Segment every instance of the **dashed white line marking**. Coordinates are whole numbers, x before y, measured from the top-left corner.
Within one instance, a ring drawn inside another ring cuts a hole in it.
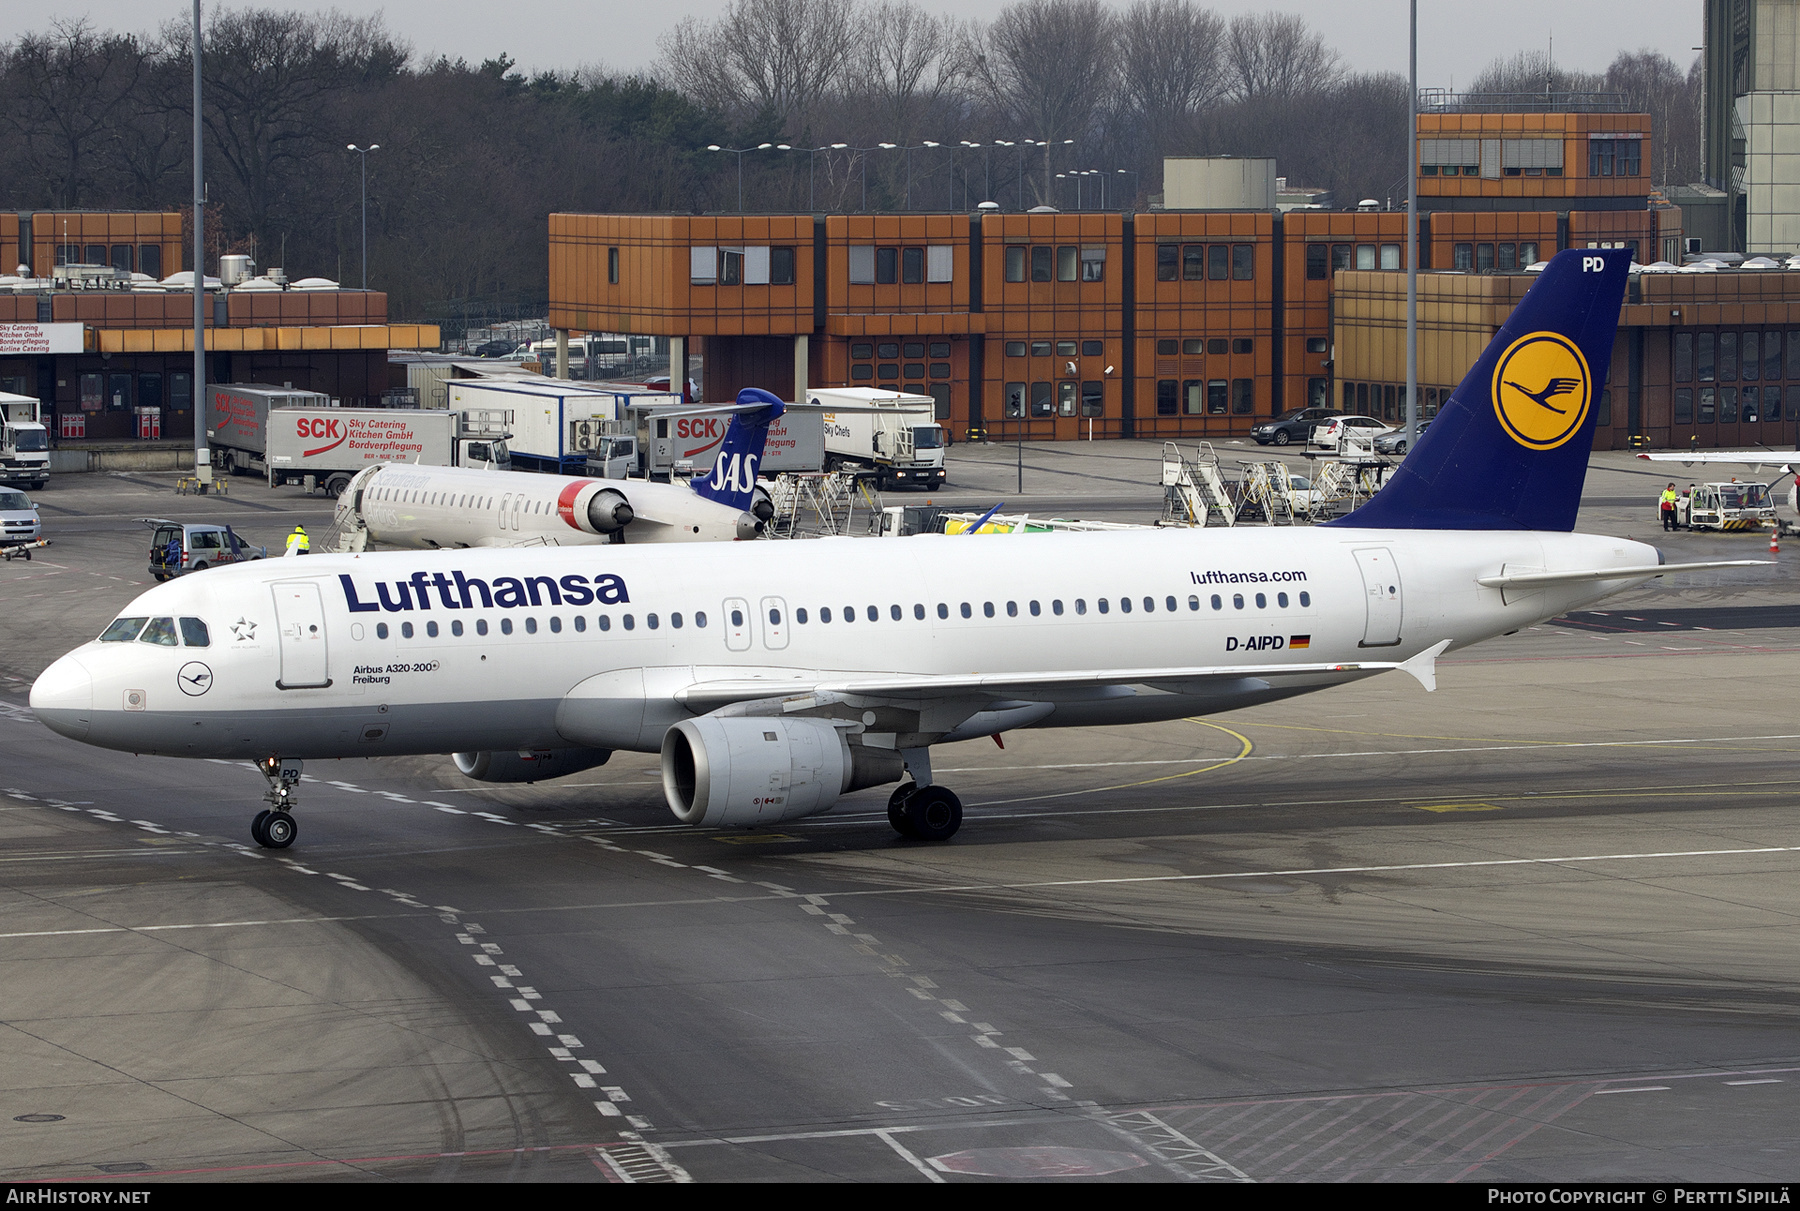
[[[1667,1091],[1672,1087],[1665,1085],[1653,1085],[1640,1087],[1605,1089],[1596,1091],[1594,1096],[1650,1092],[1657,1091]]]

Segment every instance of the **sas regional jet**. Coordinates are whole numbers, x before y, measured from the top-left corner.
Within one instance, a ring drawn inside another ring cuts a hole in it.
[[[758,538],[774,511],[768,496],[756,483],[770,424],[782,415],[785,405],[768,391],[746,387],[732,406],[684,410],[683,415],[731,413],[731,418],[709,476],[686,483],[611,480],[405,464],[379,464],[360,471],[339,497],[336,520],[342,527],[365,530],[373,541],[389,546],[419,549],[715,541]]]
[[[30,704],[49,728],[89,744],[138,753],[256,760],[269,782],[268,805],[251,826],[258,843],[281,848],[295,839],[294,801],[304,759],[449,752],[468,776],[494,781],[537,780],[600,765],[616,750],[660,753],[665,798],[678,820],[701,826],[761,826],[827,811],[844,793],[893,783],[888,818],[905,837],[945,841],[962,823],[960,799],[933,776],[933,747],[1025,727],[1074,727],[1168,720],[1270,702],[1400,669],[1431,689],[1438,655],[1587,605],[1665,572],[1751,561],[1662,566],[1656,548],[1629,540],[1571,533],[1589,457],[1596,391],[1605,382],[1629,259],[1627,251],[1569,250],[1556,256],[1384,489],[1348,518],[1312,528],[1050,534],[1007,543],[936,535],[886,542],[833,539],[772,545],[716,544],[703,557],[665,544],[327,555],[229,566],[145,591],[93,640],[54,662],[34,684]]]

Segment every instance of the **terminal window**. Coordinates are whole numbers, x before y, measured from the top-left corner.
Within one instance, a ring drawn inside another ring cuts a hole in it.
[[[1632,138],[1591,140],[1589,144],[1589,176],[1641,176],[1641,138]]]

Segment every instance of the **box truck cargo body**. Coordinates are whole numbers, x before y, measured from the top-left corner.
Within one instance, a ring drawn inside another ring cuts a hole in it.
[[[47,485],[50,473],[48,430],[41,420],[41,402],[33,397],[0,392],[0,483],[13,484],[39,489]]]
[[[826,470],[855,470],[868,473],[879,489],[906,486],[936,488],[945,481],[945,432],[934,420],[935,401],[928,396],[866,388],[822,388],[809,392],[810,403],[823,409]],[[858,411],[832,411],[833,403]]]
[[[328,396],[262,385],[225,383],[209,391],[208,433],[215,464],[234,474],[264,472],[272,485],[295,482],[323,488],[335,497],[358,471],[374,463],[393,462],[507,468],[506,418],[503,412],[458,413],[447,410],[332,407]]]
[[[604,424],[618,420],[624,399],[643,398],[624,391],[596,388],[586,384],[529,375],[509,378],[453,380],[447,384],[450,409],[455,411],[506,409],[513,413],[509,445],[514,469],[560,474],[581,474],[586,461],[596,451]]]
[[[732,419],[730,415],[695,416],[657,415],[679,405],[674,397],[639,397],[626,404],[620,421],[606,428],[594,456],[588,460],[586,474],[609,478],[645,478],[665,481],[675,477],[702,476],[711,470]],[[787,412],[769,426],[764,452],[755,473],[772,476],[784,472],[813,472],[822,469],[824,457],[823,422],[819,412]]]

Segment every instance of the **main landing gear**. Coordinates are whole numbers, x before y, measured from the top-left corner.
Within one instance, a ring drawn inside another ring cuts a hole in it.
[[[265,798],[272,808],[259,812],[254,818],[251,827],[252,838],[263,848],[282,849],[291,845],[297,836],[297,824],[290,810],[297,805],[295,790],[302,774],[302,761],[284,760],[278,757],[270,757],[256,763],[270,785]]]
[[[928,750],[905,750],[902,755],[914,780],[903,782],[892,792],[888,805],[888,817],[891,825],[901,836],[920,841],[940,842],[949,840],[961,826],[963,815],[960,799],[946,787],[932,783]]]

